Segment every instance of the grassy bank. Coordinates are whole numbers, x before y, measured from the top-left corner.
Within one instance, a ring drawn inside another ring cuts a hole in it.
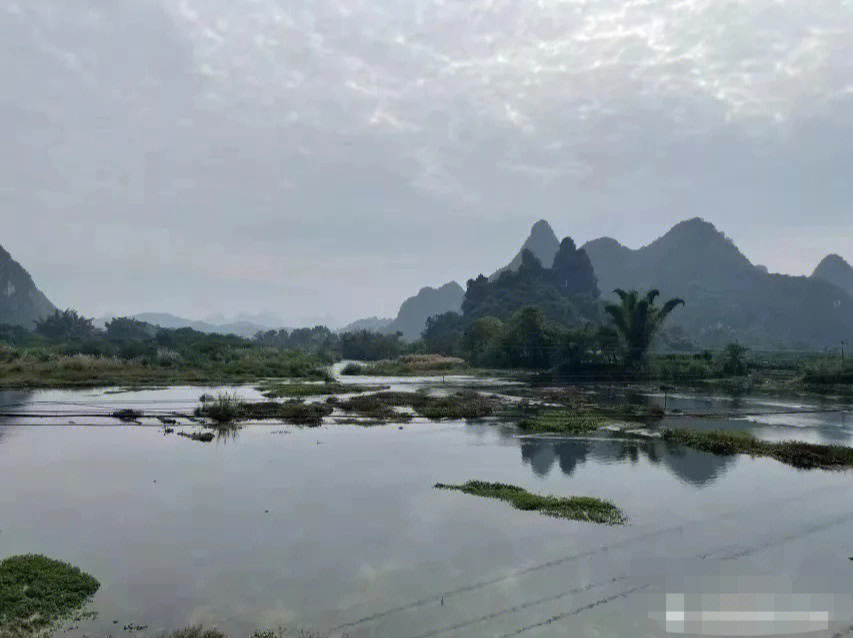
[[[798,468],[809,469],[813,468],[834,469],[842,469],[853,468],[853,448],[839,445],[823,445],[794,441],[773,442],[760,440],[750,434],[715,431],[707,432],[670,428],[663,431],[662,436],[664,441],[719,455],[748,454],[752,456],[769,457]]]
[[[470,481],[461,485],[450,485],[439,483],[433,486],[438,489],[453,490],[476,496],[498,499],[508,502],[517,509],[527,511],[536,511],[548,516],[611,525],[623,524],[627,521],[624,515],[613,503],[590,497],[561,497],[536,495],[516,486],[506,484],[477,481]]]
[[[46,632],[57,623],[70,617],[81,609],[94,595],[100,587],[99,582],[93,577],[68,564],[37,555],[26,555],[7,558],[0,563],[0,637],[9,638]]]
[[[158,362],[83,354],[64,355],[52,353],[18,354],[13,357],[0,358],[0,389],[58,388],[120,386],[240,384],[254,382],[261,378],[289,378],[328,379],[328,371],[323,362],[296,353],[278,352],[256,352],[237,355],[225,351],[209,360],[196,362],[165,360]]]

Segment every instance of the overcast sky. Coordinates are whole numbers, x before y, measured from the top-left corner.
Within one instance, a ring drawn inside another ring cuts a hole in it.
[[[270,310],[289,324],[395,314],[401,300],[421,288],[492,271],[512,257],[537,218],[548,219],[559,236],[571,235],[579,243],[607,234],[633,248],[651,241],[681,219],[701,215],[733,239],[749,259],[779,272],[806,274],[830,251],[850,259],[853,237],[853,4],[850,0],[632,0],[36,0],[0,1],[0,240],[56,304],[92,315],[163,311],[194,317]]]

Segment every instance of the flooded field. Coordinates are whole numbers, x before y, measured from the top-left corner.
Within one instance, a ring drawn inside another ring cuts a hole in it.
[[[768,458],[716,455],[675,447],[657,439],[520,436],[511,420],[449,421],[414,420],[364,428],[328,420],[315,429],[272,423],[246,425],[207,444],[166,434],[158,417],[191,412],[201,396],[221,389],[184,387],[133,392],[95,391],[0,392],[0,557],[31,552],[67,561],[95,576],[102,584],[91,606],[99,615],[59,634],[73,636],[126,635],[128,625],[145,627],[135,635],[151,635],[191,624],[214,625],[236,636],[279,625],[300,626],[335,636],[405,638],[436,636],[665,636],[668,594],[765,594],[763,606],[790,614],[778,634],[820,630],[813,636],[845,635],[853,620],[853,472],[797,469]],[[656,393],[631,399],[666,404],[668,414],[661,422],[690,428],[748,430],[765,439],[853,445],[852,406],[832,402]],[[615,502],[628,518],[626,526],[606,526],[552,518],[513,509],[505,503],[432,488],[435,483],[462,483],[471,479],[510,483],[540,494],[591,496]],[[435,393],[476,384],[484,391],[510,395],[518,388],[491,380],[426,378],[351,379],[406,391],[428,386]],[[124,424],[109,415],[120,409],[144,410],[140,423]],[[230,388],[249,399],[261,398],[257,389]],[[175,419],[177,431],[198,429],[189,420]],[[612,388],[590,388],[605,397],[620,393]]]

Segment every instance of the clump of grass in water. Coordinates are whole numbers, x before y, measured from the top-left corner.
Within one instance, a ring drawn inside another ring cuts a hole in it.
[[[245,403],[237,395],[226,393],[221,393],[212,398],[203,395],[201,399],[203,404],[197,408],[195,412],[195,416],[208,418],[219,424],[227,424],[232,423],[242,418],[244,414]]]
[[[82,607],[94,596],[101,585],[95,578],[66,563],[38,555],[24,555],[7,558],[0,563],[0,637],[4,638],[46,631]]]
[[[593,432],[610,423],[610,419],[602,415],[583,410],[555,409],[547,409],[529,418],[522,419],[518,424],[519,429],[524,432],[541,433],[586,434]]]
[[[519,487],[507,484],[478,481],[469,481],[461,485],[450,485],[438,483],[433,487],[439,489],[454,490],[476,496],[499,499],[508,502],[517,509],[525,511],[537,511],[547,516],[610,525],[624,524],[627,520],[623,513],[611,502],[589,497],[570,497],[542,496],[531,493]]]
[[[853,467],[853,448],[839,445],[824,445],[793,441],[774,442],[761,440],[748,433],[715,431],[696,431],[677,428],[668,428],[661,433],[664,441],[719,455],[732,455],[740,453],[773,458],[794,467],[805,469],[819,468],[828,469],[841,469]]]

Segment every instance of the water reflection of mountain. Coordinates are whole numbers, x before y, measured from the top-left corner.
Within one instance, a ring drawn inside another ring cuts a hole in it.
[[[575,439],[556,440],[540,439],[523,439],[521,443],[522,460],[529,465],[539,477],[548,474],[556,461],[563,473],[568,476],[574,472],[578,465],[583,464],[589,459],[608,464],[623,462],[637,463],[642,455],[654,464],[663,464],[682,481],[701,487],[711,483],[724,473],[735,461],[735,456],[719,456],[671,445],[661,441],[605,440],[596,441]]]

